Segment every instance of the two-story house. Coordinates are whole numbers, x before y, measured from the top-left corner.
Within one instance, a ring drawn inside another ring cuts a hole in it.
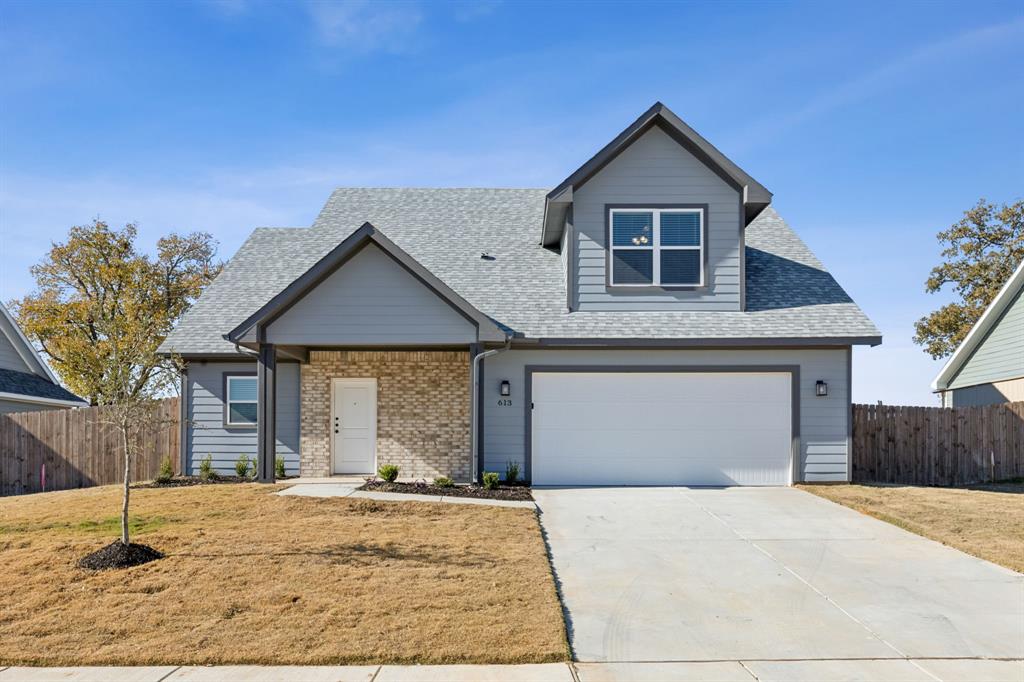
[[[181,383],[186,421],[182,469],[192,472],[207,454],[225,471],[239,454],[259,455],[261,479],[272,479],[274,457],[284,458],[288,472],[312,476],[373,473],[381,463],[396,463],[407,477],[472,479],[516,461],[533,484],[786,485],[796,481],[845,481],[850,479],[851,347],[881,343],[880,333],[770,205],[772,194],[659,102],[554,189],[337,189],[310,228],[257,228],[161,348],[188,361]]]

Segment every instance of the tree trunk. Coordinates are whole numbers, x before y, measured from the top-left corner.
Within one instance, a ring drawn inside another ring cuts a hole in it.
[[[122,529],[121,540],[124,545],[129,545],[129,518],[130,472],[130,466],[131,454],[129,444],[129,428],[127,424],[122,423],[121,428],[125,459],[124,466],[124,482],[121,524]]]

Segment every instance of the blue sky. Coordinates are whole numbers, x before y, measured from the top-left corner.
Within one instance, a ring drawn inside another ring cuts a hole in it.
[[[1024,197],[1024,11],[1019,3],[564,3],[281,3],[239,0],[202,3],[24,3],[8,0],[0,6],[0,298],[6,301],[32,288],[28,270],[69,227],[99,216],[115,224],[138,221],[144,246],[170,230],[212,232],[228,258],[256,225],[308,226],[334,186],[553,186],[593,154],[654,101],[662,101],[776,194],[774,204],[884,332],[884,345],[855,352],[855,400],[933,405],[928,386],[938,367],[911,340],[913,321],[948,299],[923,293],[923,284],[940,251],[933,234],[954,222],[981,197],[1004,203]]]

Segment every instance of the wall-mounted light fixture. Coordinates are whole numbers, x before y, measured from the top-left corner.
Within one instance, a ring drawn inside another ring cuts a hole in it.
[[[501,396],[511,396],[510,380],[502,380],[500,383],[500,387],[499,391]]]
[[[827,383],[823,380],[817,380],[815,386],[815,396],[820,397],[824,397],[828,395],[828,387]]]

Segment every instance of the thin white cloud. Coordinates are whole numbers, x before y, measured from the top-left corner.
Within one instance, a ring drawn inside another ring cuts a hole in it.
[[[1011,21],[966,31],[955,36],[922,46],[885,64],[818,93],[801,106],[790,112],[758,122],[735,136],[729,147],[735,154],[738,149],[749,149],[762,140],[767,140],[830,112],[873,97],[895,87],[926,67],[946,59],[955,58],[960,59],[979,51],[1024,41],[1024,17]]]
[[[422,20],[422,15],[417,6],[413,4],[400,2],[372,3],[367,0],[311,0],[306,5],[317,34],[324,44],[360,53],[379,52],[407,52]]]

